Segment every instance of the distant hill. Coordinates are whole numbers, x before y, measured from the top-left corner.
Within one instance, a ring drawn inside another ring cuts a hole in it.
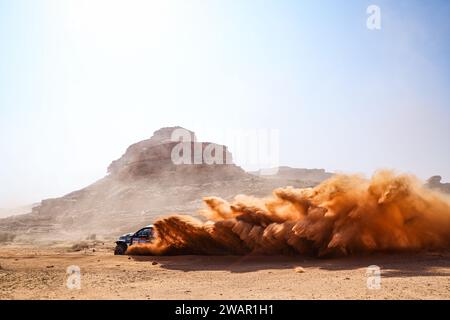
[[[267,179],[299,180],[313,184],[317,184],[331,177],[334,173],[327,172],[323,169],[316,169],[294,168],[286,166],[280,166],[277,170],[273,168],[269,169],[264,169],[250,173],[259,177]],[[269,173],[272,172],[277,172],[274,174],[264,174],[265,172]]]
[[[428,187],[432,189],[435,189],[445,193],[450,193],[450,183],[441,183],[442,177],[438,175],[437,176],[433,176],[428,179],[426,185]]]
[[[0,218],[3,218],[11,216],[25,214],[31,212],[33,207],[39,205],[39,203],[35,203],[35,204],[28,205],[12,208],[0,208]]]

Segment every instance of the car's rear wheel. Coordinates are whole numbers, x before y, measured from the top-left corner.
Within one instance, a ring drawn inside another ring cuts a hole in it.
[[[118,244],[115,249],[114,252],[115,255],[124,255],[127,249],[127,246],[123,244]]]

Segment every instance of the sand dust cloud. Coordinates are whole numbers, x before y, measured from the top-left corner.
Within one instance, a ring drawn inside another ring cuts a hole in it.
[[[174,215],[163,218],[154,223],[158,237],[153,243],[129,247],[128,254],[139,255],[166,255],[189,254],[217,255],[270,254],[302,254],[316,256],[329,256],[348,255],[379,251],[413,251],[425,249],[437,250],[450,248],[450,199],[447,195],[425,188],[415,177],[408,175],[398,175],[390,171],[378,171],[370,180],[357,175],[336,175],[313,188],[299,189],[288,187],[275,189],[271,197],[261,198],[239,195],[230,203],[220,198],[208,197],[203,199],[207,208],[200,212],[208,221],[204,222],[190,216]]]

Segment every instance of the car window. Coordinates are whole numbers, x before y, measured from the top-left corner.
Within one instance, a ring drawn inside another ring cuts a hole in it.
[[[148,237],[150,236],[150,232],[148,228],[140,230],[137,234],[138,237]]]

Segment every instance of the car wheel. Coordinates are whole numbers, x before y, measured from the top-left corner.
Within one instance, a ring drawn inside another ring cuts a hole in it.
[[[124,255],[126,251],[126,246],[122,245],[117,245],[114,252],[115,255]]]

